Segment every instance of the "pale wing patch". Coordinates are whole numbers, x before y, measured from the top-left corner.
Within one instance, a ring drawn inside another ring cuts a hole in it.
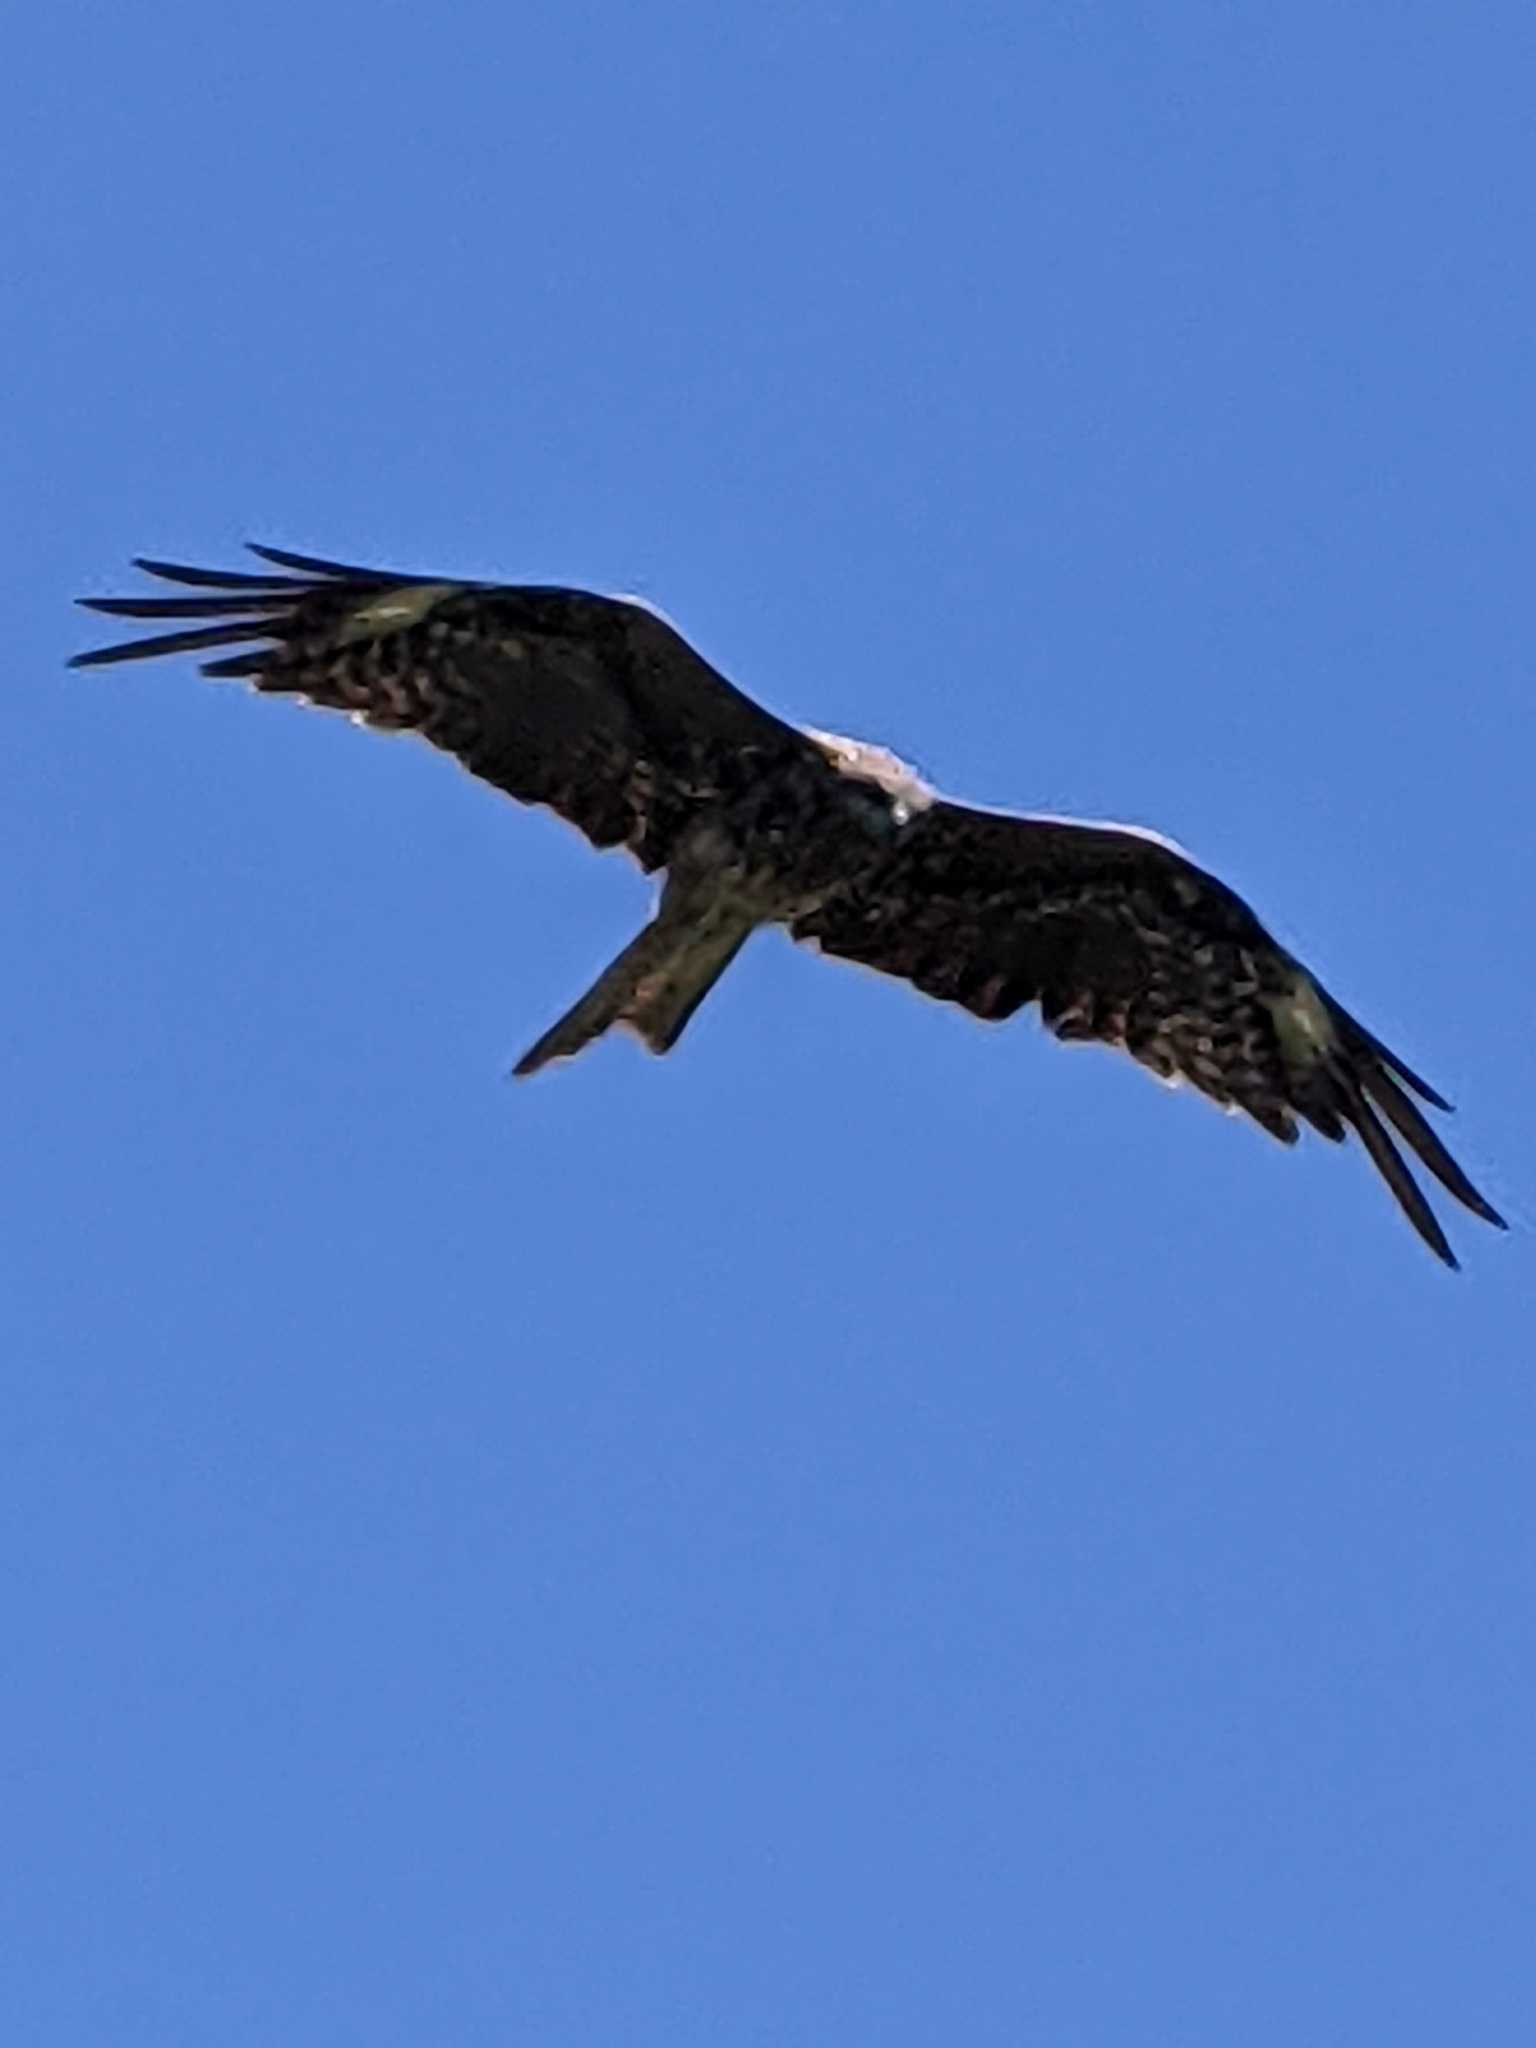
[[[1297,1066],[1310,1067],[1337,1047],[1338,1035],[1327,1008],[1310,977],[1298,970],[1291,978],[1288,986],[1275,993],[1258,991],[1258,999],[1271,1013],[1282,1050],[1288,1060]]]
[[[898,822],[904,824],[914,815],[933,806],[937,793],[907,764],[883,747],[807,727],[804,731],[841,775],[877,786],[890,800]]]
[[[418,624],[439,604],[464,588],[462,584],[443,582],[418,584],[393,588],[356,606],[336,630],[337,645],[345,646],[407,630]]]

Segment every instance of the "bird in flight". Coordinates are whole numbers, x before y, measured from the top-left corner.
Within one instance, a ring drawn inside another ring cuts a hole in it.
[[[140,558],[135,566],[180,588],[179,594],[80,600],[108,616],[174,624],[168,630],[75,656],[74,667],[231,647],[201,671],[339,710],[374,728],[416,732],[518,801],[551,807],[598,847],[624,846],[645,871],[665,873],[654,918],[514,1068],[526,1076],[624,1024],[657,1054],[667,1052],[752,931],[766,924],[994,1021],[1035,1002],[1056,1037],[1117,1045],[1166,1081],[1187,1083],[1290,1145],[1303,1122],[1335,1142],[1354,1132],[1420,1238],[1450,1267],[1457,1259],[1392,1133],[1459,1202],[1494,1226],[1506,1226],[1447,1151],[1412,1097],[1445,1111],[1449,1104],[1331,998],[1232,890],[1161,838],[1135,829],[965,806],[942,797],[882,748],[786,723],[735,688],[644,603],[560,587],[469,582],[374,571],[256,546],[263,570],[229,573]]]

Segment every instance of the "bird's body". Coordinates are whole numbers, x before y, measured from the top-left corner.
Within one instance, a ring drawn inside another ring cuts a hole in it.
[[[1035,1002],[1056,1036],[1117,1044],[1166,1080],[1183,1080],[1291,1143],[1303,1120],[1333,1140],[1354,1129],[1418,1232],[1447,1264],[1456,1261],[1381,1118],[1456,1198],[1492,1223],[1501,1220],[1452,1159],[1411,1098],[1448,1105],[1328,996],[1237,895],[1164,840],[1126,828],[983,810],[946,801],[880,748],[787,724],[733,687],[647,606],[569,589],[456,582],[357,569],[261,549],[276,571],[239,575],[143,561],[142,568],[203,595],[84,601],[111,615],[178,622],[173,631],[77,657],[77,666],[235,645],[245,650],[204,663],[204,672],[345,711],[378,728],[417,731],[511,796],[555,809],[600,847],[623,845],[647,871],[666,871],[656,916],[589,991],[518,1063],[519,1074],[572,1054],[619,1022],[665,1053],[753,929],[765,923],[994,1021]]]

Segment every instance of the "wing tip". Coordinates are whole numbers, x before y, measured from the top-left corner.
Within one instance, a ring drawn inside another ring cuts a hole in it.
[[[1476,1188],[1396,1082],[1369,1040],[1362,1034],[1352,1048],[1338,1050],[1329,1064],[1335,1093],[1333,1107],[1357,1135],[1376,1170],[1419,1237],[1444,1265],[1459,1272],[1460,1266],[1438,1217],[1382,1120],[1383,1115],[1413,1155],[1462,1206],[1501,1230],[1508,1230],[1506,1221]]]
[[[195,651],[243,641],[281,638],[281,619],[311,594],[346,581],[372,591],[403,579],[379,571],[353,567],[252,542],[249,550],[265,561],[304,573],[295,575],[211,569],[149,556],[132,557],[133,567],[150,576],[184,587],[178,596],[131,597],[91,596],[75,598],[75,605],[92,613],[137,620],[208,619],[216,623],[83,651],[68,658],[65,666],[79,671],[134,660]]]
[[[1361,1139],[1381,1175],[1423,1239],[1449,1267],[1460,1270],[1429,1204],[1379,1117],[1384,1117],[1411,1154],[1458,1203],[1494,1228],[1508,1232],[1509,1223],[1475,1185],[1438,1135],[1413,1097],[1444,1114],[1453,1114],[1453,1104],[1326,992],[1318,988],[1332,1027],[1332,1048],[1322,1063],[1328,1111],[1341,1115]]]
[[[370,583],[386,583],[397,580],[384,572],[355,564],[345,564],[324,558],[314,557],[248,540],[243,543],[248,552],[281,568],[298,571],[304,577],[325,580],[362,581]]]

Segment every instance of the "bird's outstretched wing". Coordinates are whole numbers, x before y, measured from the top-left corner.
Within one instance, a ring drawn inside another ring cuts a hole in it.
[[[253,551],[278,572],[228,573],[140,558],[136,566],[185,590],[176,596],[83,599],[85,607],[116,617],[172,623],[171,630],[75,656],[76,667],[227,647],[241,650],[203,663],[201,672],[348,712],[374,727],[418,732],[483,778],[521,801],[552,807],[598,846],[625,845],[648,870],[665,865],[677,836],[697,812],[793,755],[810,753],[810,742],[729,684],[664,620],[641,604],[566,588],[458,582],[368,570],[256,546]]]
[[[1486,1221],[1505,1227],[1432,1130],[1412,1095],[1445,1111],[1450,1105],[1343,1010],[1269,934],[1241,898],[1165,842],[1127,829],[989,812],[939,800],[918,815],[875,873],[792,925],[793,935],[992,1020],[1036,1001],[1056,1036],[1118,1045],[1166,1080],[1187,1081],[1224,1106],[1242,1110],[1284,1143],[1296,1141],[1300,1118],[1334,1141],[1353,1129],[1417,1232],[1444,1262],[1457,1264],[1443,1231],[1389,1134],[1387,1124],[1449,1192]]]

